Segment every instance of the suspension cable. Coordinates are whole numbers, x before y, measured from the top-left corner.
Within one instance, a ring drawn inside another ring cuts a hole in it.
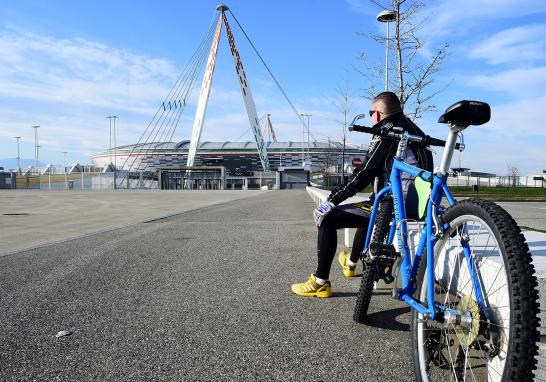
[[[139,156],[140,160],[136,170],[137,172],[142,166],[146,167],[146,158],[154,147],[154,143],[164,143],[171,142],[189,98],[194,88],[194,83],[204,64],[208,47],[214,35],[213,31],[216,17],[213,16],[209,28],[190,60],[174,84],[142,134],[127,156],[122,166],[123,169],[132,156],[132,162],[127,170],[128,184],[130,180],[130,174]],[[231,15],[278,88],[303,126],[307,127],[306,123],[261,55],[232,11],[228,9]],[[248,128],[239,139],[248,133]],[[133,155],[137,149],[137,154]],[[142,139],[147,135],[146,139]]]
[[[143,159],[149,156],[150,151],[154,149],[153,142],[163,143],[167,141],[166,138],[173,136],[177,125],[186,106],[189,95],[193,89],[193,85],[200,68],[203,68],[208,46],[210,45],[213,34],[210,28],[209,33],[200,45],[199,52],[195,55],[195,59],[186,68],[184,77],[185,79],[170,97],[169,97],[162,106],[165,110],[168,104],[169,110],[162,121],[162,117],[156,120],[156,124],[150,133],[146,141],[148,145],[144,154],[139,156],[143,157],[135,171],[138,171],[147,166]],[[153,137],[150,142],[151,135],[155,129],[160,120],[161,122]],[[148,174],[146,174],[145,181],[148,180]],[[171,102],[175,105],[173,109]]]
[[[232,9],[228,9],[228,10],[235,21],[248,41],[255,52],[266,69],[274,81],[286,100],[289,104],[304,127],[306,127],[305,122],[296,108],[289,98],[277,79],[273,74],[269,67],[264,60],[253,43],[231,10]]]
[[[152,147],[150,139],[161,120],[162,121],[155,133],[153,141],[157,139],[159,132],[168,120],[167,126],[172,126],[171,120],[179,121],[181,112],[185,108],[189,94],[192,89],[192,84],[194,83],[196,74],[204,61],[204,57],[206,57],[207,46],[210,45],[214,23],[214,17],[212,18],[210,27],[186,67],[182,72],[151,120],[137,142],[134,146],[124,162],[123,167],[126,165],[129,158],[133,157],[133,160],[127,171],[138,171],[143,164],[142,155],[132,155],[139,148],[144,148],[145,152],[144,156],[147,156]],[[142,157],[136,169],[133,169],[138,156]],[[160,141],[165,134],[165,129],[162,130]],[[180,99],[181,94],[184,94],[184,98]],[[172,113],[173,109],[174,104],[174,118]],[[182,106],[182,99],[185,101]],[[143,140],[146,135],[148,133],[147,137]]]
[[[202,71],[199,69],[204,67],[205,60],[207,56],[206,55],[202,55],[201,61],[196,63],[191,79],[186,88],[183,99],[187,100],[194,88],[193,88],[198,74]],[[180,119],[180,114],[177,120],[172,131],[169,135],[169,140],[172,140]],[[209,40],[207,40],[207,44],[203,45],[208,47],[210,45],[209,42],[212,43],[213,33],[212,35],[212,28]],[[185,109],[186,104],[185,102],[184,107]]]
[[[204,66],[207,55],[208,48],[212,42],[213,36],[213,24],[211,21],[211,27],[208,34],[203,42],[199,53],[193,61],[193,65],[188,65],[185,78],[186,79],[173,94],[168,102],[169,112],[165,118],[161,123],[154,136],[151,141],[159,144],[149,144],[143,156],[144,160],[139,163],[138,170],[142,170],[147,167],[146,159],[155,148],[168,141],[172,141],[175,132],[183,112],[185,110],[189,96],[194,89],[193,85],[198,74]],[[154,174],[145,172],[144,177],[144,184],[145,188],[148,180],[153,183]],[[171,100],[174,104],[174,112],[171,113]],[[164,109],[167,106],[163,105]]]

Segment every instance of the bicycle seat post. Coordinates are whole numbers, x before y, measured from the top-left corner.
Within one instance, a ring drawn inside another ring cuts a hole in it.
[[[450,129],[443,154],[442,159],[440,166],[440,173],[444,174],[444,175],[448,173],[449,168],[452,158],[455,147],[457,141],[458,133],[464,130],[468,126],[455,125],[451,124]]]

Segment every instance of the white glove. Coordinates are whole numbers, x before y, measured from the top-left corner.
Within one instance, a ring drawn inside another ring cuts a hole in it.
[[[314,211],[314,219],[318,228],[321,224],[326,215],[331,212],[332,208],[336,207],[335,206],[334,204],[328,201],[323,201]]]

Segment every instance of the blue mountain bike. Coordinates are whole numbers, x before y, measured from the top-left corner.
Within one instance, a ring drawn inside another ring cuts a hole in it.
[[[393,296],[405,302],[412,309],[411,336],[415,377],[417,381],[532,381],[536,363],[538,332],[538,298],[537,283],[527,243],[515,221],[504,209],[490,201],[473,199],[456,202],[447,185],[448,171],[459,133],[469,126],[485,124],[490,118],[490,107],[486,103],[474,101],[460,101],[449,107],[438,121],[448,124],[450,129],[447,141],[411,135],[403,131],[384,130],[354,124],[361,116],[356,116],[349,130],[365,132],[399,141],[388,185],[377,193],[366,237],[363,255],[364,270],[354,314],[355,321],[364,323],[372,294],[374,282],[382,279],[387,283],[394,283]],[[440,166],[431,173],[407,164],[404,157],[408,144],[430,146],[445,146]],[[401,173],[408,173],[414,178],[419,201],[419,211],[415,220],[407,217],[401,178]],[[392,243],[396,236],[398,249]],[[444,198],[449,206],[443,207]]]

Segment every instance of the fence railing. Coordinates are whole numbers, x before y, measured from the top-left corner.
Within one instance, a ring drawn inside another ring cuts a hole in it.
[[[16,175],[16,189],[69,190],[102,190],[125,189],[159,189],[158,176],[150,172],[120,172],[94,173],[88,172],[65,174],[31,175]],[[546,188],[546,179],[536,176],[527,176],[515,177],[511,176],[489,177],[481,177],[460,175],[448,178],[448,186],[471,187],[477,184],[480,188],[495,187],[515,187]],[[225,189],[258,189],[265,185],[269,189],[275,189],[277,180],[274,173],[256,173],[252,177],[226,177]],[[6,188],[10,188],[8,179],[6,179]]]
[[[15,184],[17,189],[46,189],[53,190],[76,189],[83,190],[92,188],[91,182],[93,177],[99,175],[99,173],[73,173],[71,174],[58,174],[36,175],[17,175]]]
[[[89,172],[65,174],[31,175],[16,175],[16,189],[65,190],[103,190],[126,189],[160,189],[159,185],[158,174],[151,172],[133,172],[117,171],[119,172],[99,173],[89,173]],[[250,177],[226,177],[224,189],[232,190],[241,189],[259,189],[266,186],[270,189],[276,189],[276,173],[256,173]],[[215,189],[217,188],[197,187],[189,187],[186,189]]]
[[[470,187],[476,185],[483,187],[523,187],[542,188],[546,187],[546,179],[538,176],[515,176],[479,177],[474,176],[458,175],[460,176],[448,178],[448,186],[455,186]]]

